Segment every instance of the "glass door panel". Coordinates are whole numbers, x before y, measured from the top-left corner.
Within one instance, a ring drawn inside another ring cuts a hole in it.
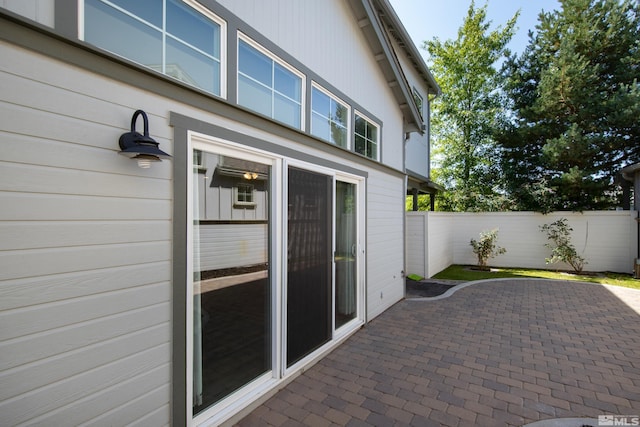
[[[335,328],[337,329],[356,317],[357,313],[357,213],[356,184],[339,181],[336,181],[335,238],[335,258]]]
[[[193,368],[193,415],[197,414],[272,369],[271,286],[269,264],[269,185],[271,170],[269,165],[194,149],[193,194]]]
[[[288,228],[287,257],[288,261],[287,282],[287,353],[286,357],[287,367],[292,365],[331,339],[332,266],[331,262],[332,240],[332,177],[317,173],[290,167],[288,171]]]

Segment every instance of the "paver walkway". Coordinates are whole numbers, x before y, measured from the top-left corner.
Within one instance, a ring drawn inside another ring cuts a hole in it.
[[[448,298],[432,301],[404,300],[371,322],[338,348],[241,421],[240,426],[280,425],[415,426],[520,426],[534,421],[562,417],[596,417],[601,414],[640,415],[640,291],[625,288],[569,282],[534,280],[495,280],[460,289]]]

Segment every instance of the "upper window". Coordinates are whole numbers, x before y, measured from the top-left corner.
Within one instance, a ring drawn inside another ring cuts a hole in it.
[[[238,48],[238,104],[242,105],[266,116],[299,129],[303,128],[302,118],[303,92],[303,75],[286,64],[282,62],[254,43],[244,38],[240,38]]]
[[[311,133],[316,136],[341,147],[348,148],[349,144],[349,138],[348,125],[350,118],[349,109],[348,105],[339,100],[327,92],[315,85],[312,87],[311,114]]]
[[[149,2],[144,2],[133,0],[84,0],[84,40],[95,45],[189,84],[219,96],[224,96],[224,71],[221,63],[223,55],[225,31],[224,22],[199,5],[190,1],[176,0],[164,0]]]
[[[414,86],[413,91],[413,95],[414,101],[417,107],[421,117],[424,117],[423,112],[423,102],[424,104],[423,98]]]
[[[375,160],[379,160],[379,126],[369,120],[356,112],[355,119],[355,134],[354,132],[355,151],[358,153]]]

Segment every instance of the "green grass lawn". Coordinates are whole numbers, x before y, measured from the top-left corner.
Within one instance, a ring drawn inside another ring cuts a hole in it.
[[[603,273],[583,275],[579,275],[562,272],[543,270],[511,268],[493,268],[489,271],[470,270],[469,266],[457,265],[453,265],[432,277],[436,279],[459,280],[470,281],[477,280],[499,278],[539,278],[578,281],[605,284],[614,285],[638,289],[640,289],[640,281],[627,274],[611,273],[607,272]]]

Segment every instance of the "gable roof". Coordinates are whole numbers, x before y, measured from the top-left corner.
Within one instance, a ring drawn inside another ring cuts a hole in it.
[[[413,94],[389,37],[392,36],[423,80],[428,89],[428,94],[440,95],[441,91],[438,85],[394,10],[387,0],[348,0],[358,23],[373,53],[381,68],[386,80],[394,95],[407,121],[407,131],[423,132],[425,128],[424,121],[414,101]]]

